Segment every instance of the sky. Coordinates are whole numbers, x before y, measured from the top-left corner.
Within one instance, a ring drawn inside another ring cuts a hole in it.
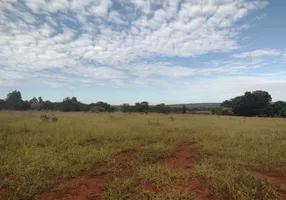
[[[40,96],[45,100],[60,101],[64,98],[75,96],[80,101],[88,103],[99,101],[105,101],[111,104],[134,103],[140,101],[148,101],[152,104],[163,103],[171,104],[180,103],[218,102],[243,94],[245,91],[266,90],[271,94],[274,101],[286,99],[286,0],[135,0],[0,0],[0,98],[5,98],[8,93],[14,90],[21,91],[23,99],[28,100],[35,96]]]

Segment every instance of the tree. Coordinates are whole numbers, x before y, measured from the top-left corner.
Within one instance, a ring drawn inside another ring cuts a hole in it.
[[[185,114],[187,111],[187,109],[185,105],[183,105],[182,108],[182,114]]]
[[[0,110],[7,109],[8,108],[7,105],[6,101],[2,99],[0,99]]]
[[[266,108],[269,106],[272,99],[269,93],[265,91],[259,91],[261,90],[252,92],[247,92],[242,96],[236,97],[236,98],[232,100],[232,109],[235,115],[242,116],[257,116],[255,115],[265,114]]]
[[[64,99],[63,100],[61,106],[61,110],[67,112],[75,111],[79,111],[79,103],[81,102],[78,102],[76,97],[71,97],[73,98],[67,97]]]
[[[149,110],[149,103],[146,101],[144,101],[140,103],[139,102],[135,103],[134,110],[136,112],[148,112]]]
[[[30,105],[30,108],[34,110],[40,110],[42,107],[42,102],[38,101],[40,100],[40,96],[39,99],[39,100],[35,97],[34,97],[29,101]]]
[[[121,111],[124,112],[131,112],[132,110],[132,108],[129,104],[125,103],[121,105]]]
[[[233,101],[231,100],[225,100],[221,105],[222,107],[231,108],[233,107]]]
[[[50,101],[46,100],[48,101],[43,102],[42,107],[42,109],[49,110],[54,110],[55,109],[54,104]]]
[[[12,109],[21,110],[23,101],[22,100],[22,96],[20,91],[17,91],[16,90],[12,91],[13,92],[7,94],[7,96],[6,100],[8,108]]]
[[[231,108],[224,107],[220,106],[217,107],[213,109],[212,110],[212,114],[221,115],[233,115],[233,113],[231,109]]]
[[[171,108],[167,106],[163,103],[162,103],[160,104],[159,104],[154,107],[150,107],[149,109],[151,112],[164,113],[165,113],[165,114],[170,112]]]
[[[142,103],[141,101],[141,105],[143,112],[148,112],[149,110],[149,102],[145,101],[143,101]]]
[[[35,97],[34,97],[28,102],[31,104],[35,103],[39,103],[38,99]]]
[[[286,107],[286,102],[280,101],[278,101],[276,102],[271,105],[272,111],[274,116],[281,116],[282,113],[283,115],[283,111]]]
[[[43,101],[42,97],[38,97],[38,101],[39,103],[43,103]]]

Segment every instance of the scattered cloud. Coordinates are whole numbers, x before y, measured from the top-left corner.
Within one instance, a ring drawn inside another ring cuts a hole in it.
[[[281,54],[280,50],[272,49],[267,49],[263,50],[257,50],[253,51],[245,52],[238,54],[234,54],[233,57],[238,58],[246,59],[247,58],[257,58],[265,56],[280,56]]]
[[[191,61],[201,56],[212,54],[229,54],[241,48],[239,41],[242,31],[251,27],[244,19],[254,12],[267,6],[269,2],[262,0],[253,1],[245,0],[233,1],[225,0],[221,1],[215,0],[196,1],[180,0],[168,0],[164,1],[150,0],[83,0],[79,1],[55,0],[44,1],[32,0],[6,0],[0,2],[0,85],[5,86],[40,83],[52,87],[75,87],[81,85],[86,87],[95,85],[124,88],[155,88],[179,86],[180,78],[203,76],[228,76],[263,66],[266,62],[261,59],[265,56],[280,56],[281,52],[275,49],[265,49],[234,54],[231,60],[215,60],[206,64],[205,61],[188,64],[176,61],[180,59]],[[266,16],[260,14],[252,19],[259,20]],[[241,61],[241,58],[252,58],[252,61]],[[166,59],[168,62],[161,62],[160,59]],[[215,79],[219,81],[224,79]]]

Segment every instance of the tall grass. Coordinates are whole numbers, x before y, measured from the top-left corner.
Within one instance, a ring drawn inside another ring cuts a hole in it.
[[[0,112],[0,188],[5,188],[6,194],[3,198],[10,199],[37,199],[40,193],[55,185],[79,174],[100,171],[106,162],[119,153],[133,150],[136,154],[133,159],[125,162],[134,172],[134,180],[130,178],[115,179],[110,182],[110,187],[107,186],[105,195],[106,199],[124,199],[124,191],[132,193],[139,193],[138,199],[164,199],[161,194],[141,193],[135,189],[139,183],[137,178],[150,181],[160,186],[172,185],[172,180],[184,183],[188,179],[202,179],[218,199],[278,199],[276,188],[268,182],[256,179],[250,171],[257,170],[274,172],[282,176],[286,176],[286,123],[285,119],[227,117],[191,115],[174,115],[174,121],[169,120],[169,115],[154,114],[142,115],[138,114],[108,113],[95,114],[89,113],[53,113],[60,118],[56,123],[40,120],[41,112]],[[195,142],[198,147],[196,166],[187,174],[181,174],[165,167],[159,166],[155,163],[159,158],[169,156],[173,153],[175,145],[186,141]],[[192,196],[178,196],[173,198],[182,199],[193,199]],[[167,173],[160,174],[160,170]]]

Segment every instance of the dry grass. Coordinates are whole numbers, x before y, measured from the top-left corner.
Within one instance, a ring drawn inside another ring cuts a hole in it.
[[[6,112],[0,112],[0,186],[5,192],[0,193],[2,199],[37,199],[42,192],[72,177],[85,173],[96,173],[110,171],[110,167],[105,163],[121,152],[133,152],[125,162],[115,162],[112,168],[119,170],[118,175],[111,179],[104,190],[104,199],[123,199],[136,195],[136,199],[195,199],[192,195],[169,193],[156,194],[139,191],[138,187],[142,181],[149,181],[160,187],[169,187],[171,192],[174,185],[183,184],[191,180],[198,180],[203,181],[217,199],[238,199],[247,200],[278,199],[277,190],[271,183],[254,177],[251,171],[256,170],[274,172],[282,176],[286,176],[286,119],[225,117],[192,115],[176,115],[173,122],[169,119],[170,115],[152,114],[147,115],[115,113],[111,114],[71,113],[53,113],[60,118],[55,124],[49,121],[41,121],[40,117],[44,112]],[[196,157],[196,164],[192,170],[186,171],[177,171],[167,167],[158,165],[156,161],[161,158],[173,155],[175,145],[186,141],[195,142],[198,149]],[[126,177],[120,177],[120,169],[128,168],[132,176]]]

